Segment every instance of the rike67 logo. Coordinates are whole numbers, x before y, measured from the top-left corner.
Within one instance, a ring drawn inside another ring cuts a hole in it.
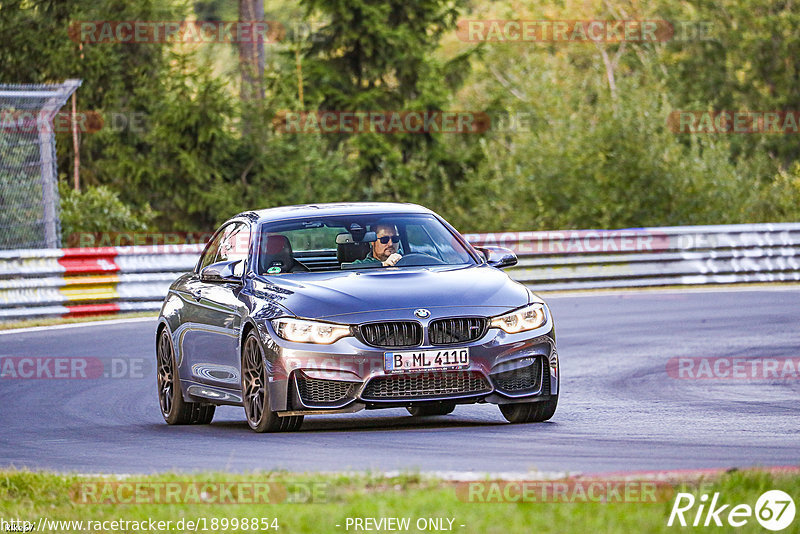
[[[672,526],[676,523],[683,527],[690,526],[696,527],[701,526],[705,527],[714,526],[722,527],[726,524],[731,527],[741,527],[745,525],[754,517],[763,528],[772,531],[780,531],[792,524],[796,514],[795,504],[791,496],[780,490],[771,490],[762,494],[756,502],[754,508],[747,504],[740,504],[734,505],[722,503],[719,492],[714,493],[709,502],[709,494],[703,494],[697,500],[694,495],[689,493],[677,493],[668,521],[666,526]]]

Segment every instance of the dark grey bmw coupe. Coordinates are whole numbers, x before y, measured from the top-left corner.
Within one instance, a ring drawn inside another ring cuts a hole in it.
[[[158,399],[162,413],[168,424],[204,424],[212,421],[216,405],[243,405],[248,425],[256,432],[298,430],[305,415],[350,412],[366,409],[406,407],[412,416],[446,415],[461,403],[495,403],[511,423],[546,421],[554,415],[558,400],[560,374],[552,315],[543,300],[499,269],[518,262],[512,251],[498,247],[475,248],[436,213],[417,205],[388,203],[342,203],[283,207],[242,213],[223,224],[206,246],[193,272],[184,274],[172,284],[161,309],[156,335]]]

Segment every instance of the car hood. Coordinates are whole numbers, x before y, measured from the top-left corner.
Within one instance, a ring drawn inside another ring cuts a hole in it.
[[[372,319],[377,311],[382,318],[408,316],[408,309],[427,308],[433,317],[454,314],[494,315],[528,304],[530,294],[524,286],[510,279],[504,272],[486,265],[470,266],[445,266],[392,269],[379,268],[329,272],[299,273],[261,278],[256,284],[266,294],[279,300],[282,306],[297,316],[314,319],[327,319],[335,322],[354,323]]]

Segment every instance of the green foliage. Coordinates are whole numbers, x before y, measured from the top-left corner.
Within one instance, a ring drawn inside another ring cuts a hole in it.
[[[438,73],[436,62],[431,58],[443,33],[454,28],[458,12],[455,2],[448,0],[427,0],[416,2],[397,0],[374,2],[367,0],[300,0],[310,14],[320,11],[328,23],[317,32],[306,54],[309,81],[321,109],[357,110],[368,109],[388,109],[424,99],[437,100],[440,105],[445,95],[440,90],[438,96],[425,82]],[[426,94],[421,94],[422,89],[427,89]]]
[[[172,43],[78,43],[70,39],[70,23],[84,20],[179,20],[193,16],[229,20],[236,15],[235,6],[218,0],[120,3],[115,0],[11,0],[0,4],[0,82],[33,84],[81,77],[77,108],[100,112],[107,122],[99,132],[81,135],[81,179],[87,195],[117,214],[103,228],[120,231],[142,224],[163,230],[209,230],[228,217],[246,209],[307,202],[381,200],[418,202],[438,211],[463,231],[589,228],[800,220],[800,152],[795,135],[677,135],[668,129],[666,119],[673,110],[800,110],[800,88],[797,83],[800,11],[792,4],[758,0],[688,1],[662,0],[644,5],[623,0],[596,2],[553,0],[529,4],[508,1],[463,3],[459,0],[384,1],[304,0],[266,2],[267,19],[282,21],[292,33],[303,22],[315,23],[309,40],[267,44],[264,100],[240,102],[235,47],[223,43],[194,48]],[[473,19],[669,19],[679,28],[675,39],[665,43],[487,43],[478,46],[456,39],[456,20]],[[486,134],[364,134],[352,135],[278,134],[272,123],[280,110],[460,110],[487,111],[496,121]],[[97,212],[80,212],[71,192],[64,195],[64,234],[96,224]],[[71,174],[73,140],[66,132],[57,136],[60,175]],[[711,34],[703,39],[683,39],[683,23],[705,23]],[[296,53],[300,55],[304,100],[299,99]],[[497,118],[525,119],[525,127],[506,127]],[[115,115],[123,117],[124,128],[111,123]],[[127,218],[119,201],[134,214]]]
[[[666,80],[673,89],[676,105],[704,109],[767,111],[800,109],[800,86],[797,82],[800,71],[800,35],[797,30],[800,25],[800,9],[790,2],[775,2],[764,0],[725,0],[721,1],[695,0],[687,3],[663,2],[665,7],[677,19],[685,21],[703,21],[707,23],[709,36],[703,39],[692,39],[671,43],[663,52],[662,62],[668,66]],[[787,167],[800,158],[800,148],[794,135],[735,135],[733,141],[734,154],[744,153],[748,158],[760,152],[769,154]]]
[[[782,170],[764,184],[759,184],[759,189],[752,203],[752,207],[748,215],[750,220],[766,222],[777,220],[794,221],[800,219],[800,162],[795,162],[790,170]]]
[[[161,229],[177,229],[206,228],[242,209],[236,205],[240,198],[234,181],[236,169],[234,162],[237,145],[231,122],[235,104],[226,91],[224,81],[212,77],[206,65],[193,66],[188,55],[170,53],[171,61],[162,81],[159,98],[148,103],[144,128],[116,134],[128,137],[128,143],[109,143],[95,159],[97,167],[105,178],[121,191],[124,199],[136,205],[150,202],[156,211],[166,215],[158,221]],[[231,189],[221,196],[219,191],[229,184]]]
[[[311,44],[305,48],[303,65],[309,88],[307,94],[312,106],[322,110],[356,111],[447,110],[452,94],[464,81],[469,71],[469,51],[445,60],[435,54],[441,36],[454,29],[458,14],[458,2],[446,0],[428,0],[421,2],[394,0],[384,2],[301,0],[310,15],[321,14],[325,24],[313,37]],[[473,138],[459,140],[456,151],[445,137],[452,134],[394,134],[364,133],[354,135],[330,136],[332,147],[341,147],[354,158],[357,171],[346,186],[353,200],[376,200],[420,202],[434,208],[472,202],[453,194],[460,184],[468,181],[468,177],[483,157]]]
[[[710,136],[681,138],[669,130],[665,119],[671,110],[666,96],[623,79],[617,86],[617,98],[591,82],[579,90],[552,77],[546,67],[530,66],[526,76],[540,80],[530,101],[510,103],[508,109],[510,126],[523,126],[522,119],[528,118],[528,128],[506,132],[493,132],[485,141],[487,157],[493,164],[478,176],[493,193],[488,196],[487,213],[497,213],[490,222],[480,221],[480,225],[489,230],[540,228],[603,228],[738,222],[748,214],[743,211],[750,194],[748,179],[744,171],[730,161],[727,140]],[[586,94],[596,95],[588,103]]]
[[[144,209],[137,214],[126,204],[120,200],[119,195],[105,186],[89,187],[83,191],[75,191],[63,183],[60,188],[61,206],[62,241],[65,247],[72,235],[83,233],[147,231],[155,215],[146,204]]]
[[[681,23],[708,22],[714,31],[733,25],[746,32],[712,33],[710,40],[688,40],[651,44],[589,44],[567,43],[552,45],[488,43],[460,101],[529,121],[526,128],[491,132],[483,142],[487,164],[471,177],[471,184],[486,192],[485,212],[493,218],[465,222],[464,229],[481,230],[594,227],[607,228],[654,225],[712,224],[792,220],[800,220],[800,204],[796,200],[796,171],[786,171],[783,161],[796,161],[796,135],[764,135],[676,134],[667,127],[667,117],[675,110],[742,109],[799,109],[791,96],[797,87],[778,92],[757,90],[762,78],[777,79],[776,61],[789,65],[797,40],[783,29],[796,16],[790,7],[779,8],[755,1],[747,7],[759,14],[755,23],[737,6],[733,17],[709,3],[676,3],[665,1],[645,12],[624,2],[608,3],[580,14],[587,19],[673,19],[681,39]],[[567,18],[553,15],[554,10],[570,9],[557,2],[545,2],[513,16],[522,19]],[[777,31],[770,44],[763,37]],[[763,58],[758,66],[749,58]],[[782,76],[780,84],[793,82]],[[791,64],[785,74],[796,71]]]

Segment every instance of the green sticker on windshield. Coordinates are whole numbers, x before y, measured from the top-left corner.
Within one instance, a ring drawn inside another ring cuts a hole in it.
[[[267,273],[270,274],[276,274],[281,272],[281,267],[275,266],[268,268]]]

